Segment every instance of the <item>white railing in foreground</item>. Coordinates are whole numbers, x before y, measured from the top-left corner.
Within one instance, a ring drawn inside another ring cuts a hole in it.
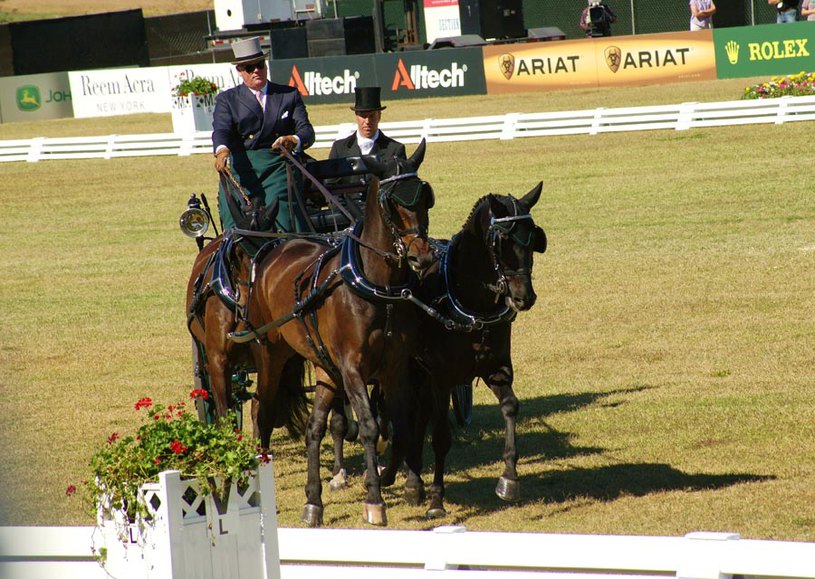
[[[602,574],[603,579],[670,577],[686,579],[730,579],[734,576],[772,578],[815,578],[815,543],[784,542],[740,539],[738,535],[725,533],[692,533],[684,537],[653,537],[483,532],[468,532],[462,527],[441,527],[433,531],[300,529],[282,527],[278,532],[282,579],[302,579],[320,577],[335,579],[413,579],[421,577],[444,577],[468,579],[585,579]],[[90,554],[92,527],[0,527],[0,577],[7,579],[28,579],[48,577],[93,579],[107,576]]]
[[[766,123],[777,124],[800,121],[815,121],[815,95],[773,99],[618,108],[602,108],[578,111],[535,113],[514,113],[492,116],[449,119],[430,119],[400,122],[382,122],[381,127],[390,136],[406,143],[418,143],[423,137],[429,142],[499,139],[508,140],[514,138],[664,129],[683,130],[691,128]],[[109,158],[155,155],[189,155],[195,153],[211,153],[211,140],[209,131],[187,134],[172,134],[114,135],[91,137],[42,138],[0,141],[0,161],[25,161],[34,162],[51,159],[68,159]],[[349,135],[355,128],[355,124],[345,124],[315,127],[317,137],[314,148],[328,148],[335,139]]]

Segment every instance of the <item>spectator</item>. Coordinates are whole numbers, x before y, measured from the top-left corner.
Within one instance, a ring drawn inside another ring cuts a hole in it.
[[[797,14],[798,0],[768,0],[768,4],[776,6],[777,14],[777,23],[788,23],[795,22],[797,18]]]
[[[815,21],[815,0],[803,0],[801,8],[801,16],[806,18],[806,20],[811,21]]]
[[[215,155],[215,169],[220,173],[226,173],[231,163],[233,175],[253,201],[262,201],[268,209],[277,205],[275,229],[279,231],[295,231],[300,229],[292,220],[288,200],[286,161],[272,149],[285,148],[297,154],[312,145],[316,136],[297,88],[272,83],[267,80],[266,53],[262,51],[258,37],[233,42],[234,64],[243,82],[237,86],[217,95],[213,118],[212,138]],[[219,195],[219,212],[224,230],[236,226],[227,201],[227,193],[222,185]],[[301,175],[295,172],[296,182]]]
[[[689,5],[691,13],[690,26],[690,31],[696,31],[708,29],[712,28],[712,17],[716,10],[716,6],[712,0],[690,0]]]
[[[586,32],[587,37],[600,37],[611,36],[611,24],[616,21],[616,16],[612,9],[601,0],[588,0],[588,6],[582,10],[579,26]]]

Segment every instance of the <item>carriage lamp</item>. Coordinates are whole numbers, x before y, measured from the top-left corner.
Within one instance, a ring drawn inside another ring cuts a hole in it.
[[[200,238],[207,232],[210,223],[210,219],[206,211],[202,207],[195,193],[193,193],[188,202],[188,207],[182,214],[179,220],[179,225],[182,232],[186,235],[193,238]]]

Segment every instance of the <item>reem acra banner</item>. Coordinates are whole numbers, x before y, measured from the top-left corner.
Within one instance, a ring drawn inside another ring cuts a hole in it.
[[[488,94],[523,91],[627,85],[638,85],[696,80],[711,80],[716,78],[715,58],[711,31],[659,34],[489,46],[483,48],[485,73]]]

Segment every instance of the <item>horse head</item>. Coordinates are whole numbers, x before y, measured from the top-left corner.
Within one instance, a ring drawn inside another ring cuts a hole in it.
[[[541,182],[520,199],[510,196],[487,195],[491,214],[487,232],[487,244],[492,256],[499,279],[495,289],[499,296],[503,296],[507,305],[517,311],[524,311],[530,309],[536,301],[536,296],[532,283],[533,254],[545,252],[547,244],[546,234],[542,228],[534,223],[530,212],[540,197],[542,186]]]
[[[432,248],[428,241],[429,211],[434,205],[435,197],[431,185],[418,177],[418,170],[424,158],[426,144],[424,138],[410,158],[393,158],[383,162],[366,158],[366,162],[372,173],[379,178],[372,183],[374,189],[369,192],[369,197],[376,197],[380,215],[393,234],[396,252],[400,258],[405,257],[410,268],[421,278],[435,261]]]

